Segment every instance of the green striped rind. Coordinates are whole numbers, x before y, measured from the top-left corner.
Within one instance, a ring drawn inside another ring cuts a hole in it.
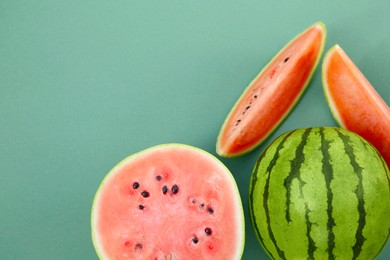
[[[269,145],[259,158],[253,171],[250,184],[249,206],[253,227],[260,242],[272,259],[373,259],[381,250],[389,237],[390,221],[390,175],[388,167],[374,147],[357,135],[339,128],[306,128],[286,133]]]

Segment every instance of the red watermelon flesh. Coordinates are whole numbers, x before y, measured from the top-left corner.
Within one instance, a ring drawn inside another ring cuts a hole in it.
[[[240,196],[234,179],[227,168],[219,161],[209,154],[196,148],[184,145],[171,144],[153,147],[130,157],[121,162],[106,176],[96,194],[93,205],[91,220],[93,242],[100,259],[239,259],[242,254],[244,243],[244,224],[243,211]]]
[[[239,156],[252,150],[262,143],[277,127],[285,118],[299,100],[307,86],[316,68],[324,48],[326,36],[326,29],[324,23],[318,22],[313,25],[297,36],[282,49],[255,78],[246,89],[236,103],[225,120],[218,137],[216,148],[217,152],[220,156],[229,157]]]
[[[336,45],[327,52],[323,62],[323,82],[325,94],[332,113],[335,119],[342,127],[358,134],[374,145],[384,158],[390,167],[390,109],[386,103],[381,97],[359,69],[342,49],[339,45]]]

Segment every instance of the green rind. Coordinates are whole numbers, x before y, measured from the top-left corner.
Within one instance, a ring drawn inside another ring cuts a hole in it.
[[[390,233],[390,221],[386,219],[390,212],[390,185],[380,185],[377,189],[377,195],[364,192],[364,187],[370,187],[369,181],[373,181],[373,178],[379,178],[381,181],[389,183],[390,172],[383,159],[372,145],[357,135],[348,131],[337,128],[314,128],[310,129],[301,129],[295,130],[295,133],[300,133],[303,137],[299,140],[293,140],[298,148],[302,144],[301,148],[287,150],[292,154],[302,156],[301,151],[308,153],[316,152],[319,154],[328,154],[329,158],[325,158],[329,163],[327,167],[330,172],[327,189],[317,187],[322,185],[320,184],[313,185],[305,183],[301,188],[298,180],[296,183],[297,190],[306,189],[301,195],[297,194],[296,199],[303,199],[305,194],[311,194],[309,188],[311,187],[318,192],[317,196],[321,196],[321,192],[317,189],[332,191],[331,204],[323,207],[328,209],[331,216],[334,217],[334,223],[321,221],[317,216],[325,216],[327,213],[321,214],[309,210],[314,204],[309,200],[304,203],[305,207],[301,207],[306,213],[306,217],[309,213],[309,218],[305,217],[303,223],[307,227],[302,226],[297,229],[295,233],[291,233],[293,226],[279,226],[280,229],[290,230],[290,235],[293,234],[294,240],[287,245],[276,238],[274,240],[280,243],[278,251],[269,241],[273,240],[265,233],[269,233],[263,223],[271,223],[268,228],[274,228],[286,214],[274,210],[270,220],[264,214],[265,201],[256,201],[255,195],[262,197],[265,192],[265,183],[269,182],[274,189],[273,199],[282,197],[285,191],[276,185],[275,178],[283,179],[285,175],[281,175],[280,171],[284,171],[288,173],[291,168],[306,164],[306,166],[318,167],[325,164],[322,163],[315,166],[315,162],[323,159],[314,157],[310,162],[309,158],[303,158],[303,163],[286,156],[286,151],[280,150],[284,148],[284,143],[288,138],[293,132],[286,133],[276,139],[267,147],[258,160],[253,170],[250,182],[249,197],[249,210],[252,223],[256,235],[260,243],[270,257],[273,259],[296,258],[291,256],[291,251],[295,252],[300,250],[298,245],[295,241],[299,240],[300,234],[304,239],[306,236],[307,252],[310,253],[310,238],[313,239],[311,243],[318,241],[319,236],[317,230],[321,224],[332,228],[332,232],[327,235],[327,241],[333,232],[335,246],[331,245],[334,257],[340,254],[341,245],[346,242],[350,247],[351,251],[349,259],[366,259],[374,257],[379,253],[386,243]],[[346,205],[338,204],[344,196],[350,196],[351,192],[358,196],[349,202],[356,206],[356,221],[361,224],[357,227],[353,222],[343,223],[341,222],[350,217],[344,218],[345,213],[343,209]],[[345,164],[339,165],[332,164],[332,157],[339,151],[343,159],[339,162],[343,161],[350,162]],[[348,178],[347,183],[343,183],[343,170],[347,169],[351,172],[357,171],[357,174],[352,179]],[[384,230],[378,231],[378,226],[372,223],[374,215],[380,215]],[[313,140],[319,139],[318,135],[323,135],[321,149],[309,147]],[[327,257],[316,251],[325,250],[324,248],[311,247],[312,253],[314,259]],[[362,149],[366,150],[369,154],[373,161],[369,161],[369,165],[359,166],[359,164],[371,159],[367,159]],[[272,170],[278,168],[279,174],[271,180],[270,179]],[[309,175],[303,176],[301,172],[295,179],[302,178],[306,181]],[[313,131],[316,135],[308,135],[309,139],[301,134]],[[373,247],[377,251],[370,252],[366,250],[373,244],[377,244]],[[375,177],[370,176],[375,172],[384,172],[385,176],[379,174]],[[356,233],[346,232],[355,226]],[[282,161],[278,161],[279,156],[284,156]],[[368,204],[367,210],[362,203]],[[383,244],[379,244],[380,239],[383,239]],[[264,192],[258,195],[259,189]],[[295,199],[294,203],[302,203]],[[308,203],[312,203],[310,207],[306,207]],[[333,138],[338,138],[335,144]],[[295,227],[300,223],[294,222]],[[279,151],[282,151],[282,155],[278,155]],[[310,254],[305,257],[311,259]],[[382,197],[379,201],[376,196]],[[286,144],[288,148],[292,144]],[[311,229],[309,233],[305,229]],[[289,223],[286,220],[282,223]],[[305,145],[308,140],[309,145]],[[320,203],[317,199],[315,203]],[[338,150],[334,151],[336,146]],[[282,165],[284,160],[286,164]],[[359,217],[358,211],[361,213]],[[307,225],[311,223],[311,227]],[[363,213],[362,211],[369,210]]]
[[[223,123],[219,134],[218,135],[217,140],[216,151],[219,156],[227,158],[233,158],[242,156],[252,151],[258,147],[272,135],[277,129],[286,119],[289,115],[294,109],[304,94],[311,80],[314,75],[322,56],[326,42],[327,32],[326,25],[320,21],[315,23],[310,26],[304,31],[296,36],[286,44],[284,46],[263,68],[251,82],[246,88],[234,105],[225,119]],[[268,134],[262,139],[250,148],[240,153],[233,154],[223,153],[218,149],[218,145],[222,131],[229,120],[233,112],[236,108],[240,102],[246,95],[251,88],[254,81],[261,76],[263,72],[290,44],[307,30],[316,25],[321,27],[324,35],[323,40],[319,54],[310,74],[307,80],[304,85],[303,89],[300,94],[296,99],[289,110],[285,114],[274,128],[270,130]]]
[[[278,151],[279,146],[283,146],[284,142],[284,140],[288,138],[293,132],[293,131],[281,135],[279,138],[275,139],[270,145],[269,144],[260,156],[256,163],[250,179],[249,194],[249,213],[252,225],[254,228],[255,234],[258,240],[263,248],[267,254],[271,259],[275,259],[272,254],[267,248],[264,243],[258,227],[254,217],[253,200],[254,202],[253,192],[258,178],[257,174],[259,165],[262,160],[266,155],[269,149],[276,145],[277,143],[278,148],[276,148]],[[273,167],[271,163],[269,167]]]
[[[99,250],[100,246],[97,241],[96,235],[94,229],[94,213],[97,206],[97,203],[101,190],[105,183],[116,171],[119,168],[124,164],[129,162],[131,160],[136,159],[140,155],[145,154],[152,151],[166,147],[180,147],[196,151],[200,153],[205,155],[221,166],[230,182],[237,196],[238,210],[239,208],[242,228],[241,233],[242,242],[238,251],[237,259],[240,259],[243,255],[245,243],[245,223],[244,212],[242,204],[241,198],[237,184],[232,174],[228,168],[217,158],[213,155],[206,151],[196,147],[185,144],[177,143],[169,143],[167,144],[162,144],[151,147],[138,152],[131,155],[127,157],[121,161],[110,170],[105,176],[99,186],[96,192],[92,203],[91,212],[91,233],[93,245],[99,259],[106,259]]]
[[[334,178],[334,170],[330,162],[330,156],[329,149],[330,141],[325,139],[324,131],[322,127],[319,132],[321,137],[321,147],[320,149],[323,156],[322,161],[321,159],[322,165],[322,169],[321,169],[324,174],[325,183],[326,187],[327,205],[326,211],[327,215],[327,228],[328,232],[327,241],[327,246],[328,254],[330,259],[335,259],[334,252],[333,252],[335,245],[335,233],[334,235],[335,220],[333,214],[333,194],[331,191],[331,183]]]

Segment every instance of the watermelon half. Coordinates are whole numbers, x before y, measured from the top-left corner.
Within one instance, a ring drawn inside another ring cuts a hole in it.
[[[343,127],[358,134],[373,144],[382,155],[390,167],[390,109],[386,103],[380,96],[359,69],[342,49],[339,45],[335,45],[327,53],[324,58],[323,65],[323,83],[325,95],[335,120]]]
[[[268,64],[256,77],[245,90],[232,109],[225,120],[219,134],[216,147],[216,150],[219,155],[225,157],[232,157],[239,156],[252,150],[262,143],[276,128],[288,114],[301,97],[309,82],[317,66],[324,48],[326,36],[326,29],[324,23],[318,22],[313,25],[297,36],[284,47]]]
[[[153,147],[126,158],[111,170],[101,184],[94,198],[91,217],[92,238],[98,256],[102,259],[238,259],[242,256],[244,244],[244,223],[243,210],[239,193],[234,178],[226,167],[216,158],[204,151],[190,146],[178,144],[167,144]]]

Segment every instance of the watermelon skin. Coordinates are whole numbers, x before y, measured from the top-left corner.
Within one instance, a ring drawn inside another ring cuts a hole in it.
[[[339,45],[334,45],[325,55],[322,67],[322,76],[324,91],[329,106],[333,116],[340,126],[358,134],[373,144],[383,156],[390,167],[390,109],[386,103],[381,97],[359,69],[342,49]]]
[[[317,22],[298,35],[283,47],[252,81],[239,98],[227,116],[221,128],[217,139],[216,148],[216,153],[223,157],[237,157],[245,154],[253,150],[266,140],[277,128],[281,124],[298,102],[306,89],[316,69],[324,49],[326,38],[326,26],[321,22]]]
[[[191,146],[180,144],[165,144],[149,148],[128,157],[118,164],[106,175],[97,191],[92,205],[91,220],[92,241],[100,259],[236,259],[240,259],[243,252],[245,237],[244,215],[240,196],[234,178],[226,167],[212,155],[200,149]]]
[[[390,174],[387,165],[376,149],[368,142],[356,134],[341,128],[317,127],[294,130],[286,133],[275,139],[260,156],[255,166],[251,177],[249,193],[249,209],[254,230],[261,244],[272,259],[374,259],[380,252],[388,240],[390,228]]]

